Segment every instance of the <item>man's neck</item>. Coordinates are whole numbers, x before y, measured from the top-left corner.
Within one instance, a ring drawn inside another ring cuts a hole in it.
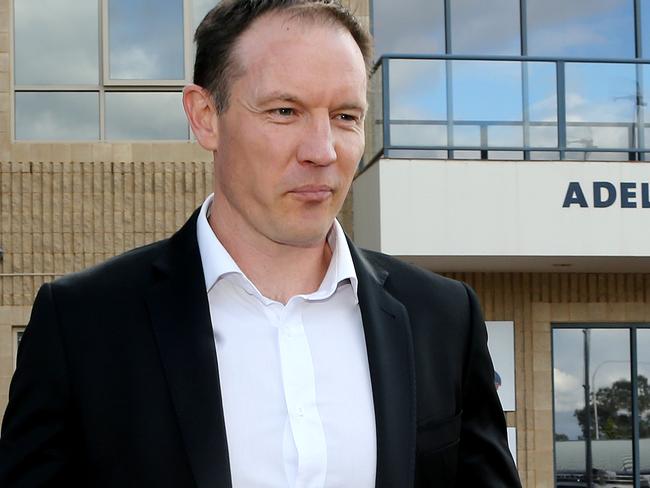
[[[333,253],[325,238],[316,245],[303,247],[281,244],[257,235],[245,226],[234,226],[237,231],[233,232],[233,225],[221,219],[218,211],[213,207],[208,220],[211,228],[221,243],[245,275],[265,297],[286,304],[292,296],[311,293],[318,289],[328,269]]]

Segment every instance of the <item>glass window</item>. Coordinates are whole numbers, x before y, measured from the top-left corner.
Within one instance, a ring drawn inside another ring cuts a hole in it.
[[[428,146],[447,145],[447,127],[446,74],[445,61],[435,60],[391,60],[389,67],[390,117],[391,145]]]
[[[523,146],[523,140],[521,62],[487,61],[452,61],[454,135],[453,142],[455,146]],[[517,122],[512,124],[507,122]]]
[[[219,0],[192,0],[192,4],[193,16],[192,22],[193,27],[192,32],[192,37],[196,29],[200,23],[210,10],[219,3]]]
[[[99,4],[97,0],[19,0],[14,2],[15,30],[15,84],[37,85],[42,84],[97,84],[99,75]]]
[[[520,41],[520,25],[519,0],[492,0],[488,2],[484,0],[454,0],[451,4],[451,53],[458,54],[496,55],[517,55],[521,54]]]
[[[566,63],[566,88],[567,147],[622,148],[636,147],[635,139],[637,100],[636,69],[634,65],[627,64],[579,63]],[[589,159],[604,158],[611,159],[611,153],[582,153],[584,158]]]
[[[189,139],[189,133],[182,110],[181,89],[191,74],[186,72],[185,59],[186,42],[184,14],[187,9],[195,25],[219,0],[13,0],[15,43],[15,136],[17,140],[81,140]],[[110,91],[110,80],[120,80],[122,86],[135,85],[135,91],[115,93]],[[161,84],[171,91],[159,92]]]
[[[172,140],[188,138],[188,127],[182,107],[182,94],[177,92],[159,92],[155,93],[139,92],[108,92],[106,96],[106,138],[110,140],[131,140],[135,139],[148,140]]]
[[[373,32],[375,40],[375,54],[377,58],[384,53],[404,54],[432,54],[445,52],[444,4],[443,0],[405,0],[398,2],[394,0],[374,0],[372,4],[373,14]]]
[[[635,47],[634,0],[527,0],[528,54],[534,55],[572,57],[631,58],[635,57]]]
[[[557,91],[556,68],[554,63],[534,62],[524,63],[526,81],[527,103],[528,135],[527,147],[557,147]],[[544,152],[550,158],[552,152]]]
[[[639,403],[639,430],[640,438],[639,442],[640,466],[640,474],[650,482],[650,388],[649,384],[650,376],[650,329],[639,329],[637,332],[637,352],[638,356],[637,367],[637,384]]]
[[[15,94],[16,112],[15,131],[17,140],[99,140],[99,94],[95,92],[19,92]]]
[[[644,65],[639,66],[637,69],[638,77],[639,77],[638,82],[640,88],[641,96],[638,109],[641,115],[640,120],[643,120],[642,130],[640,135],[639,146],[646,148],[650,147],[650,108],[648,104],[650,101],[650,65]],[[650,152],[645,155],[646,161],[650,154]]]
[[[610,486],[631,485],[634,478],[633,443],[639,442],[641,457],[641,471],[645,477],[650,474],[650,466],[647,461],[648,451],[644,449],[647,445],[649,434],[647,425],[650,415],[650,395],[648,391],[647,376],[650,372],[650,362],[645,351],[650,350],[650,334],[648,329],[621,328],[554,328],[553,333],[553,353],[555,464],[557,486]],[[632,397],[633,387],[639,392],[638,406],[640,417],[640,439],[635,439],[632,411]],[[630,350],[630,334],[637,334],[637,354],[632,358]],[[631,369],[633,359],[637,362],[638,374],[632,382]]]
[[[18,328],[14,328],[15,333],[15,337],[14,358],[14,370],[16,366],[17,354],[18,348],[22,339],[22,337],[24,333],[24,329],[25,328],[22,327]]]
[[[184,55],[183,0],[110,0],[108,18],[109,34],[109,75],[111,79],[132,80],[184,80]]]

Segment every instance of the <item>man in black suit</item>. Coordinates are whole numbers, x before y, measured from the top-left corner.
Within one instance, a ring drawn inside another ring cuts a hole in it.
[[[98,266],[42,286],[22,341],[0,440],[0,486],[185,487],[470,487],[518,487],[520,482],[507,446],[504,418],[493,383],[494,373],[487,349],[485,328],[475,294],[466,286],[377,253],[360,250],[347,240],[335,221],[362,155],[369,42],[367,34],[342,6],[327,0],[226,0],[210,12],[197,31],[195,82],[184,90],[184,107],[198,142],[214,153],[214,193],[180,230],[169,239],[129,252]]]

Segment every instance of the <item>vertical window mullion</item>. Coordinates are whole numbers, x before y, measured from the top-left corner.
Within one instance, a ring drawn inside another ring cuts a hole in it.
[[[631,359],[630,363],[631,371],[631,397],[632,434],[633,472],[634,488],[640,488],[640,456],[639,452],[640,446],[640,436],[638,394],[638,379],[637,332],[636,328],[630,328],[630,355]]]
[[[192,16],[193,9],[192,0],[184,0],[183,10],[184,24],[184,33],[183,37],[184,41],[184,45],[185,77],[186,83],[190,83],[192,80],[193,49]]]
[[[99,135],[100,141],[105,141],[106,137],[105,136],[105,90],[102,84],[99,90],[99,113],[100,119],[99,123],[100,133]]]
[[[634,0],[634,53],[637,59],[643,59],[643,30],[642,19],[641,17],[643,14],[641,7],[641,0]]]
[[[452,16],[451,7],[451,0],[444,0],[444,16],[445,20],[444,24],[445,34],[445,54],[452,54],[451,24],[451,14]]]
[[[100,40],[101,50],[100,54],[101,56],[100,67],[101,73],[100,80],[100,84],[102,87],[107,83],[109,76],[109,55],[108,51],[109,47],[108,30],[109,30],[108,21],[108,0],[99,0],[101,5],[100,14],[101,22],[100,29],[101,35]]]
[[[100,141],[105,141],[105,92],[104,88],[106,67],[105,60],[107,59],[106,52],[107,41],[106,40],[107,25],[106,18],[107,17],[105,5],[108,0],[98,0],[99,4],[99,30],[100,34],[99,39],[99,71],[99,113],[100,119],[99,124],[100,132],[99,137]]]
[[[527,41],[528,36],[527,29],[527,0],[520,0],[520,45],[521,53],[524,57],[528,55],[528,45]]]

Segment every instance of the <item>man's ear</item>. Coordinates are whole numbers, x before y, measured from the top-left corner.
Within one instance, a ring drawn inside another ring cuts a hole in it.
[[[197,140],[204,149],[211,151],[216,151],[218,143],[217,116],[215,105],[211,95],[203,88],[195,84],[188,84],[183,91],[183,105],[188,121]]]

